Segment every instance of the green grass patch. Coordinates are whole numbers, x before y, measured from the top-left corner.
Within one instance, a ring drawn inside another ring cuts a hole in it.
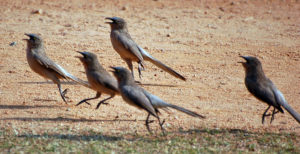
[[[12,130],[0,130],[0,152],[3,153],[18,153],[22,152],[27,153],[39,153],[43,152],[56,153],[110,153],[221,153],[225,152],[244,153],[244,152],[251,153],[300,153],[299,135],[286,133],[282,133],[278,134],[274,133],[260,133],[248,132],[243,130],[211,129],[201,129],[196,130],[169,132],[165,136],[161,135],[139,135],[133,134],[107,135],[97,132],[90,131],[62,134],[57,133],[27,134],[17,134]]]

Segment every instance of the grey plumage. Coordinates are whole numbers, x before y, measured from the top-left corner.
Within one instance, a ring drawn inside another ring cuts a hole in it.
[[[139,46],[137,44],[131,37],[129,33],[128,34],[127,24],[124,19],[117,17],[109,17],[105,18],[108,19],[112,21],[113,22],[105,22],[111,25],[111,32],[110,36],[113,47],[127,64],[133,76],[133,68],[132,61],[134,61],[138,63],[138,69],[140,77],[141,77],[141,72],[144,68],[144,60],[149,61],[158,67],[162,69],[175,77],[181,79],[181,80],[185,80],[187,79],[172,69],[150,55],[149,53]]]
[[[161,128],[163,132],[164,130],[162,126],[164,122],[161,122],[159,116],[158,117],[159,110],[157,109],[161,108],[165,108],[169,107],[180,111],[194,117],[201,118],[205,118],[205,117],[196,113],[183,108],[178,106],[167,103],[158,97],[154,95],[151,94],[142,88],[137,85],[134,81],[133,77],[130,72],[126,69],[122,67],[113,67],[111,68],[115,70],[113,72],[117,79],[118,80],[120,92],[122,97],[127,103],[140,109],[145,109],[148,113],[148,115],[146,121],[146,125],[149,132],[151,132],[148,123],[149,125],[149,116],[151,115],[157,118]]]
[[[90,100],[100,98],[101,94],[104,93],[109,95],[111,96],[103,100],[98,103],[96,109],[98,109],[101,104],[106,104],[104,102],[112,98],[117,94],[119,93],[118,85],[116,80],[101,66],[95,54],[88,52],[78,52],[84,57],[78,57],[83,64],[85,69],[86,75],[91,88],[97,92],[96,96],[92,98],[88,98],[81,101],[75,106],[77,106],[84,102],[88,104],[90,104],[86,101]]]
[[[246,62],[241,62],[245,70],[246,75],[245,78],[245,84],[250,93],[252,94],[258,99],[268,104],[269,105],[268,107],[263,114],[262,119],[262,123],[264,123],[264,120],[265,116],[271,116],[265,113],[270,109],[272,105],[274,109],[272,113],[272,117],[270,123],[274,120],[274,115],[279,112],[284,113],[284,110],[280,107],[284,107],[300,124],[300,115],[288,104],[283,95],[276,87],[272,82],[271,80],[266,77],[263,71],[261,63],[256,57],[246,56],[241,56],[242,58],[246,60]]]
[[[42,38],[36,34],[29,34],[25,33],[25,35],[29,37],[29,39],[24,39],[27,43],[26,56],[27,54],[27,61],[31,69],[38,74],[47,79],[49,79],[53,81],[58,86],[60,94],[64,102],[67,103],[65,99],[66,90],[65,89],[62,93],[61,88],[60,78],[61,79],[69,79],[87,87],[89,87],[89,84],[82,80],[74,76],[68,72],[59,65],[52,61],[46,54],[44,50],[44,47]]]

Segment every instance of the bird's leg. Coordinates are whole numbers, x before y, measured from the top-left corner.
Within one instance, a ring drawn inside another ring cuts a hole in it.
[[[114,97],[115,95],[114,94],[110,96],[110,97],[103,100],[98,103],[96,109],[98,109],[99,108],[101,104],[109,104],[107,103],[103,103],[106,101]]]
[[[126,59],[125,62],[126,62],[128,66],[131,71],[133,77],[134,79],[134,75],[133,68],[132,61],[128,59]]]
[[[269,115],[266,114],[269,109],[270,109],[271,105],[269,105],[269,106],[265,111],[262,116],[262,124],[264,124],[265,115],[266,116],[271,116],[268,114]]]
[[[275,107],[274,106],[274,110],[273,110],[271,119],[270,124],[271,124],[275,117],[275,113],[276,115],[279,111],[278,109],[277,112]]]
[[[138,67],[139,77],[142,78],[142,73],[140,72],[145,70],[143,65],[142,62],[138,62]]]
[[[96,96],[91,98],[84,99],[82,100],[78,103],[75,105],[77,106],[85,102],[86,104],[91,105],[91,104],[87,102],[87,101],[99,98],[101,95],[101,93],[97,92]]]
[[[65,89],[62,93],[61,86],[61,85],[58,81],[57,85],[59,89],[60,94],[64,102],[67,104],[67,102],[65,98],[65,94],[67,93],[67,89]]]
[[[165,135],[165,131],[163,127],[163,125],[165,122],[165,121],[164,119],[161,123],[159,116],[157,114],[157,118],[159,122],[159,124],[163,133],[163,135]]]
[[[126,59],[125,61],[127,64],[131,72],[133,78],[134,78],[134,74],[132,62],[131,60]],[[135,82],[139,84],[142,82],[136,81]]]
[[[149,122],[150,114],[149,112],[148,115],[146,119],[145,124],[149,133],[152,134],[151,129],[150,131],[149,123],[152,123],[154,121]]]

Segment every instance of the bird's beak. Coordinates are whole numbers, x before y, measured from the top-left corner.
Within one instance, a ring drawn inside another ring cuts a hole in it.
[[[75,51],[81,54],[82,56],[75,56],[77,58],[82,59],[84,57],[82,57],[84,54],[83,52],[77,51]]]
[[[247,57],[245,56],[238,56],[246,60],[247,62]],[[237,62],[243,64],[246,62]]]
[[[24,35],[28,36],[29,38],[30,36],[28,33],[24,33]],[[21,39],[24,41],[28,41],[30,39]]]
[[[242,58],[246,60],[247,60],[247,56],[239,56]]]
[[[110,20],[110,22],[104,22],[107,24],[112,24],[113,22],[113,18],[109,17],[104,18],[107,20]]]
[[[109,70],[110,72],[115,73],[116,72],[116,68],[111,66],[110,69],[112,70]]]

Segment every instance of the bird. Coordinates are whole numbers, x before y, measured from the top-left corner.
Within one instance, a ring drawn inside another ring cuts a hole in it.
[[[145,122],[148,132],[152,133],[149,126],[150,120],[149,122],[150,115],[154,116],[158,121],[161,129],[164,134],[164,130],[163,125],[164,121],[161,121],[159,115],[157,115],[161,112],[157,109],[166,109],[169,107],[177,110],[187,114],[194,117],[201,118],[205,118],[205,116],[200,115],[194,112],[178,106],[171,104],[167,103],[158,97],[148,92],[136,84],[132,75],[128,69],[121,67],[111,67],[114,75],[117,79],[118,81],[118,85],[120,92],[120,94],[125,102],[139,109],[145,110],[148,114],[146,119]]]
[[[44,47],[43,40],[39,35],[31,33],[26,33],[24,34],[30,38],[28,38],[24,39],[27,43],[26,53],[27,61],[30,67],[33,71],[46,79],[49,79],[53,81],[58,86],[59,92],[64,102],[67,104],[67,102],[65,98],[65,94],[67,93],[67,89],[66,88],[63,92],[61,89],[61,84],[60,79],[66,79],[74,81],[84,86],[89,88],[90,87],[88,83],[74,76],[65,70],[64,68],[57,64],[49,58],[46,54]]]
[[[134,61],[138,63],[138,69],[140,79],[141,77],[141,71],[144,70],[144,61],[149,61],[158,67],[167,72],[175,77],[180,79],[186,81],[186,78],[158,60],[156,59],[152,56],[145,50],[136,43],[131,37],[129,33],[127,28],[127,24],[125,20],[119,17],[106,17],[105,19],[112,21],[110,22],[105,22],[110,25],[111,29],[111,31],[110,36],[112,45],[114,49],[127,64],[133,76],[134,76],[132,61]]]
[[[284,113],[284,111],[282,107],[286,109],[294,118],[299,124],[300,122],[300,116],[288,103],[285,99],[284,96],[277,88],[270,79],[266,77],[263,70],[261,62],[255,57],[249,56],[239,56],[242,58],[247,61],[241,62],[244,68],[245,72],[245,83],[246,87],[251,94],[255,96],[258,100],[262,101],[268,105],[267,109],[264,112],[262,116],[262,124],[264,124],[265,118],[267,116],[271,116],[270,124],[274,120],[275,114],[280,113],[278,112]],[[267,111],[272,107],[274,108],[272,112],[272,114],[267,114]]]
[[[89,52],[85,51],[79,52],[81,51],[77,51],[83,56],[78,56],[78,57],[84,66],[86,74],[90,87],[97,92],[95,97],[81,100],[76,106],[77,106],[85,102],[86,103],[90,105],[87,101],[94,99],[100,98],[100,97],[102,93],[110,95],[110,97],[100,101],[97,105],[96,109],[98,109],[99,108],[101,104],[108,104],[104,102],[112,98],[117,94],[119,94],[118,84],[115,78],[108,73],[101,65],[98,60],[96,54]]]

